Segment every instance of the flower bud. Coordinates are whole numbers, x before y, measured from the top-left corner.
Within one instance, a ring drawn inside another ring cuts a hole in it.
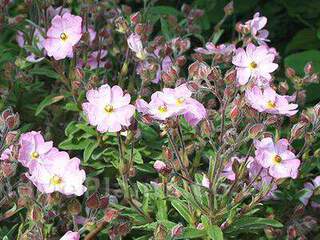
[[[182,224],[178,224],[172,228],[171,233],[171,237],[174,238],[181,236],[184,228]]]
[[[296,73],[294,69],[290,67],[287,67],[285,72],[287,77],[290,78],[290,79],[295,77],[296,75]]]
[[[81,211],[81,205],[79,201],[75,198],[71,199],[68,203],[67,208],[69,213],[74,216],[79,215]]]
[[[105,210],[104,219],[105,221],[109,223],[110,222],[118,217],[119,213],[119,211],[115,209],[109,208]]]
[[[297,124],[293,125],[292,129],[291,127],[291,132],[290,141],[291,141],[301,138],[305,131],[306,127],[306,123],[304,122],[298,122]]]
[[[183,56],[179,56],[176,60],[176,64],[180,67],[182,67],[186,64],[187,60],[186,57],[182,55]]]
[[[313,67],[312,62],[309,62],[305,65],[304,70],[305,75],[311,75],[313,72]]]
[[[289,87],[287,83],[288,82],[280,82],[278,89],[279,89],[279,93],[283,95],[286,95],[288,92]]]
[[[225,83],[228,84],[233,84],[236,80],[236,70],[229,70],[226,74],[224,80]]]
[[[293,240],[297,238],[298,234],[296,227],[292,226],[289,226],[287,230],[287,232],[288,240]]]
[[[234,6],[233,1],[230,1],[224,8],[224,12],[226,16],[231,15],[233,14],[234,10]]]
[[[35,206],[32,206],[29,212],[29,218],[30,220],[35,222],[39,222],[43,219],[43,215],[41,210],[38,206],[34,205]]]
[[[13,144],[16,140],[16,139],[18,132],[16,131],[11,131],[7,133],[5,140],[5,144],[8,146]]]
[[[248,131],[249,135],[250,138],[254,139],[258,137],[260,133],[261,134],[265,129],[265,125],[263,124],[256,124],[252,126],[251,126]],[[235,162],[237,162],[236,160]]]
[[[117,31],[121,33],[126,33],[130,30],[129,29],[128,25],[125,19],[124,18],[120,16],[121,17],[117,17],[114,21],[116,28]]]

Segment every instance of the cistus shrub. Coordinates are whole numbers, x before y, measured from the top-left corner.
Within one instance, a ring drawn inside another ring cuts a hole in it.
[[[286,57],[284,63],[281,53],[287,55],[298,43],[286,51],[279,52],[273,47],[272,32],[268,30],[268,20],[263,11],[238,19],[235,12],[247,3],[212,1],[195,1],[189,4],[177,2],[175,6],[157,1],[46,1],[0,1],[0,82],[1,86],[0,119],[0,235],[2,239],[68,240],[119,239],[214,239],[319,239],[320,183],[320,150],[319,146],[320,108],[319,98],[311,92],[319,86],[319,59],[314,63],[316,50],[310,50]],[[220,14],[218,21],[210,21],[207,12],[217,8]],[[202,2],[207,2],[208,9],[200,8]]]

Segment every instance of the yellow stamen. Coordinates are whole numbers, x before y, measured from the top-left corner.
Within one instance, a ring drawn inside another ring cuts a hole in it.
[[[51,184],[55,186],[60,185],[62,182],[62,178],[58,176],[54,175],[50,180],[50,184]]]
[[[184,103],[185,99],[182,97],[178,98],[176,101],[176,105],[179,106],[180,106]]]
[[[60,34],[60,39],[64,41],[65,41],[69,38],[68,37],[64,32]]]
[[[265,106],[269,109],[274,109],[276,106],[275,102],[274,102],[270,100],[266,103],[268,104]]]
[[[37,152],[32,152],[31,154],[31,158],[34,159],[40,158],[39,157],[39,153]]]
[[[273,162],[277,164],[281,163],[282,159],[279,155],[275,155],[273,158]]]
[[[252,70],[256,68],[257,68],[257,63],[253,61],[249,64],[249,68]]]
[[[163,113],[167,112],[168,108],[167,110],[167,106],[163,105],[164,106],[161,106],[158,108],[159,112]]]
[[[113,112],[114,109],[112,105],[106,105],[104,109],[107,113],[109,113]]]

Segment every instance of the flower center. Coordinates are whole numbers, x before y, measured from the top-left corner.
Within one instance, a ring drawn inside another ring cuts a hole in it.
[[[184,103],[185,99],[182,97],[178,98],[176,101],[176,105],[179,106],[180,106]]]
[[[257,68],[257,63],[253,61],[249,64],[249,68],[252,70],[256,68]]]
[[[65,41],[69,38],[68,37],[64,32],[60,34],[60,39],[64,41]]]
[[[104,109],[107,113],[109,113],[113,112],[114,109],[112,105],[106,105]]]
[[[32,152],[31,154],[31,158],[34,159],[40,158],[39,157],[39,153],[37,152]]]
[[[273,158],[273,162],[277,164],[281,163],[282,159],[279,155],[275,155]]]
[[[55,186],[60,185],[62,182],[62,178],[56,175],[54,175],[50,180],[50,184],[54,185]]]
[[[167,106],[163,105],[164,106],[161,106],[158,108],[159,112],[163,113],[167,112]]]
[[[275,102],[274,102],[270,100],[269,100],[266,105],[267,108],[270,109],[274,109],[276,106]]]

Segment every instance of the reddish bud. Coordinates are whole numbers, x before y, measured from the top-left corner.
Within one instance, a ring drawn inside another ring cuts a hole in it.
[[[79,201],[75,198],[71,199],[68,203],[67,208],[69,213],[74,216],[79,215],[81,211],[81,205]]]
[[[182,224],[178,224],[172,228],[171,233],[171,237],[173,237],[173,238],[181,236],[182,233],[184,228]]]
[[[98,193],[94,193],[87,199],[86,204],[86,206],[89,208],[93,209],[97,209],[99,206],[99,198]]]
[[[104,220],[109,223],[110,222],[118,217],[119,213],[119,211],[115,209],[109,208],[105,210]]]
[[[313,67],[312,62],[309,62],[305,65],[304,69],[304,73],[307,75],[311,75],[313,72]]]
[[[305,131],[306,125],[306,123],[304,122],[298,122],[297,124],[293,125],[292,129],[291,127],[291,132],[290,141],[294,141],[293,140],[301,138]]]
[[[186,64],[187,60],[185,56],[179,56],[176,60],[176,64],[180,67],[182,67]]]
[[[290,67],[286,68],[286,71],[285,72],[287,77],[290,78],[294,78],[296,75],[296,73],[294,69]]]
[[[250,138],[254,139],[255,138],[265,130],[265,125],[263,124],[254,124],[256,125],[251,126],[248,131]]]

